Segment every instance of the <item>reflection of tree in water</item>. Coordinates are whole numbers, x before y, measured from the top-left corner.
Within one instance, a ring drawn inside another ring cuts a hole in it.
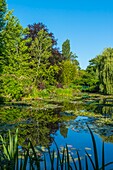
[[[59,120],[59,116],[52,110],[42,110],[38,111],[29,109],[15,108],[5,108],[4,110],[3,108],[1,115],[0,120],[3,126],[3,130],[4,129],[6,130],[2,132],[4,133],[10,129],[11,129],[13,133],[18,126],[19,130],[19,143],[21,146],[23,142],[28,138],[31,140],[34,145],[42,145],[49,146],[52,141],[52,139],[50,136],[51,133],[55,133],[57,129],[58,131],[59,125],[58,127]],[[10,125],[11,126],[6,126],[6,125]]]
[[[48,122],[48,125],[47,124],[42,123],[44,124],[42,124],[39,120],[39,125],[37,126],[38,125],[34,123],[32,124],[26,125],[26,123],[23,127],[22,123],[19,127],[20,131],[19,132],[19,141],[21,144],[22,146],[23,144],[26,139],[30,139],[35,146],[38,145],[49,146],[52,141],[52,138],[50,136],[52,129],[51,128],[53,127],[49,126],[49,125],[52,122]],[[56,122],[55,124],[53,121],[54,126],[55,126],[53,131],[52,133],[56,133],[55,132],[58,128],[57,124],[55,127]]]
[[[75,111],[84,110],[85,105],[80,102],[74,102],[76,103],[72,102],[66,101],[62,103],[63,106],[62,111],[67,111],[71,110]]]
[[[67,129],[66,124],[65,126],[64,124],[60,126],[60,134],[65,138],[67,138],[68,128]]]
[[[22,108],[18,108],[14,107],[16,108],[10,107],[6,106],[8,107],[1,107],[0,110],[0,124],[3,123],[1,124],[5,123],[9,123],[10,125],[10,123],[14,124],[20,121],[24,120],[24,118],[26,118],[28,114],[29,110],[25,109],[23,110]]]
[[[111,136],[107,136],[101,135],[101,139],[102,138],[104,142],[109,142],[113,143],[113,135]]]
[[[65,127],[67,126],[62,125],[62,122],[67,122],[73,119],[74,121],[76,114],[75,117],[71,114],[64,114],[62,115],[58,113],[68,113],[70,110],[75,112],[77,111],[79,117],[80,110],[81,111],[85,111],[104,114],[107,115],[105,116],[109,115],[111,116],[113,112],[113,100],[109,99],[105,100],[100,100],[98,104],[94,102],[89,102],[84,103],[78,102],[66,102],[62,103],[63,107],[52,110],[53,109],[39,110],[34,109],[36,108],[25,107],[27,108],[12,107],[6,106],[8,107],[1,107],[0,110],[0,125],[1,131],[0,133],[5,134],[10,128],[13,133],[18,126],[19,130],[19,144],[23,146],[24,140],[28,138],[32,141],[33,145],[40,145],[49,146],[52,142],[53,140],[50,134],[54,134],[59,128],[59,121],[60,123],[60,131],[61,135],[65,138],[67,137],[68,128]],[[109,139],[112,140],[112,137],[107,138],[106,136],[105,139],[109,141]]]
[[[105,98],[105,99],[100,100],[97,106],[96,111],[97,112],[105,116],[106,117],[110,117],[111,119],[113,112],[113,99],[109,98]]]
[[[20,129],[23,129],[24,133],[23,137],[25,138],[23,139],[28,138],[32,141],[34,145],[40,145],[49,146],[52,141],[52,137],[51,139],[50,134],[52,133],[54,134],[59,127],[58,125],[59,119],[57,115],[58,114],[56,114],[51,110],[47,110],[45,111],[41,111],[35,112],[36,111],[31,112],[33,113],[30,119],[31,119],[31,123],[27,124],[24,125],[24,128],[22,124],[20,125]],[[20,137],[22,134],[23,133],[20,133]]]

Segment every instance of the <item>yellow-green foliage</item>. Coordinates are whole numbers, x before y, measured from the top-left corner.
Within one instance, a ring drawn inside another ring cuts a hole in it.
[[[62,65],[62,78],[63,84],[68,86],[69,84],[75,80],[77,71],[77,67],[74,63],[69,60],[67,60],[63,62]]]
[[[68,97],[72,97],[73,95],[73,89],[72,88],[68,88],[62,89],[63,88],[58,88],[58,90],[57,88],[55,92],[57,96]]]

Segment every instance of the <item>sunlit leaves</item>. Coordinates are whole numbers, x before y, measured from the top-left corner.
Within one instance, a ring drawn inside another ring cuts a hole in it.
[[[33,42],[32,43],[30,49],[31,55],[32,57],[31,64],[34,71],[33,75],[34,74],[35,75],[34,78],[35,83],[37,84],[39,78],[39,80],[40,80],[42,76],[42,73],[40,76],[40,71],[45,70],[47,66],[48,62],[48,58],[50,57],[51,53],[52,45],[52,41],[50,37],[46,31],[42,30],[40,30],[37,35],[37,36]]]

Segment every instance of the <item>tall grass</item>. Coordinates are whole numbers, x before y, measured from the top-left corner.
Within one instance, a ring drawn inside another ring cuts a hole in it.
[[[0,138],[2,143],[1,144],[2,147],[0,151],[0,169],[3,170],[26,170],[27,168],[31,170],[76,170],[105,170],[105,167],[111,164],[113,164],[113,162],[109,162],[105,164],[105,156],[104,147],[104,143],[103,141],[102,147],[102,151],[101,158],[102,156],[102,161],[100,164],[99,160],[97,146],[96,141],[92,132],[88,125],[87,125],[89,132],[90,133],[93,146],[94,159],[90,157],[90,156],[87,151],[85,151],[86,155],[84,155],[84,165],[83,162],[80,156],[79,151],[76,151],[78,161],[76,162],[73,156],[69,154],[69,150],[67,144],[63,149],[62,154],[61,156],[60,151],[55,141],[56,151],[54,150],[51,151],[48,147],[48,152],[46,155],[46,153],[41,150],[40,151],[42,155],[43,156],[38,155],[36,151],[34,146],[33,146],[31,141],[28,140],[28,144],[27,147],[22,150],[22,152],[19,151],[18,140],[18,128],[16,131],[15,136],[12,135],[10,131],[9,130],[9,134],[8,143],[1,135]],[[49,162],[48,164],[47,154],[48,154],[49,158]],[[49,163],[49,169],[47,166]],[[92,169],[90,169],[91,167],[92,165]],[[71,162],[70,160],[71,157]]]

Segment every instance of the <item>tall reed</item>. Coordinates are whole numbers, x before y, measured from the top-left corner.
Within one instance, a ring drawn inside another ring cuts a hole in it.
[[[90,156],[87,151],[85,151],[86,155],[84,155],[84,165],[83,162],[80,156],[79,151],[76,151],[78,161],[75,161],[75,160],[72,154],[69,154],[69,150],[67,144],[64,148],[63,146],[62,156],[60,153],[60,148],[59,150],[58,146],[54,140],[54,142],[56,147],[56,151],[54,150],[51,151],[48,147],[48,153],[46,153],[44,152],[40,149],[42,156],[38,155],[35,149],[35,148],[30,140],[28,140],[28,146],[22,150],[24,152],[20,153],[19,151],[18,140],[18,128],[16,131],[15,135],[12,135],[10,131],[9,132],[8,139],[8,143],[1,135],[0,137],[2,144],[2,148],[0,152],[0,169],[3,170],[25,170],[29,167],[30,170],[43,170],[42,167],[46,170],[104,170],[106,166],[113,164],[113,162],[111,162],[105,163],[105,158],[104,145],[104,141],[102,144],[102,151],[101,158],[102,156],[102,161],[100,164],[99,160],[97,146],[96,141],[94,137],[93,133],[88,125],[87,125],[89,132],[90,133],[93,146],[94,159],[90,157]],[[47,154],[48,154],[49,158],[49,162],[48,164]],[[49,169],[47,166],[49,163]],[[90,169],[90,166],[92,166],[92,169]],[[70,162],[70,158],[71,156],[71,160]],[[55,156],[56,153],[56,158]],[[32,151],[32,155],[31,153]]]

